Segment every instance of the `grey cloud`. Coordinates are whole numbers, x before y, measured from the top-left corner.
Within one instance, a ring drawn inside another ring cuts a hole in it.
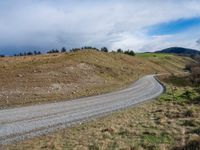
[[[198,41],[197,39],[197,44],[199,44],[200,46],[200,38]]]
[[[85,45],[90,45],[99,47],[106,46],[112,49],[125,48],[135,49],[140,51],[157,48],[159,44],[167,46],[173,45],[176,41],[172,42],[169,38],[152,38],[145,34],[145,30],[150,26],[158,23],[165,22],[182,18],[192,17],[200,15],[200,5],[199,0],[194,0],[190,1],[186,0],[179,1],[175,0],[168,0],[164,1],[158,0],[106,0],[99,0],[95,1],[89,0],[81,1],[83,0],[62,0],[58,1],[50,0],[9,0],[0,2],[0,53],[9,53],[21,50],[33,49],[44,50],[52,48],[58,48],[65,46],[68,48],[84,46]],[[177,44],[181,43],[177,38]],[[187,41],[187,36],[186,38],[182,41]]]

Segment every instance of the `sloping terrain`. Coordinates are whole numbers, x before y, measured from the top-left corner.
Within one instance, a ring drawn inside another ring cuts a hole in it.
[[[135,57],[117,53],[105,53],[101,52],[84,50],[82,51],[71,53],[54,54],[46,55],[23,57],[12,57],[0,58],[0,83],[1,87],[0,92],[0,109],[9,107],[58,101],[67,100],[85,96],[96,95],[112,91],[118,89],[123,88],[139,78],[139,77],[147,74],[162,73],[168,72],[173,73],[180,73],[186,64],[192,61],[190,58],[161,54],[154,54],[147,57],[143,55],[135,56]]]
[[[168,48],[160,51],[157,51],[157,53],[168,53],[181,55],[185,56],[200,55],[200,51],[192,49],[179,47],[170,47],[172,48]]]
[[[68,101],[56,103],[45,104],[41,105],[24,107],[16,108],[12,109],[0,110],[0,145],[3,144],[13,143],[14,142],[29,138],[29,139],[35,136],[42,135],[73,124],[84,120],[88,120],[88,118],[92,118],[110,113],[114,111],[126,108],[137,104],[157,97],[162,94],[164,89],[162,85],[155,79],[153,75],[147,75],[140,79],[129,87],[129,88],[115,92],[113,92],[106,94],[78,99],[72,101]]]
[[[131,149],[136,150],[199,150],[200,148],[200,97],[199,88],[197,91],[196,87],[193,87],[191,81],[186,77],[166,77],[168,78],[163,77],[159,79],[166,85],[166,92],[161,97],[154,101],[143,103],[135,107],[112,113],[110,115],[99,118],[61,130],[51,134],[20,142],[15,144],[3,147],[1,148],[11,150],[18,149],[23,150],[32,149],[36,150],[41,149],[51,150],[72,149],[82,150],[95,149],[93,150],[100,149],[104,150],[111,149],[123,149],[127,150]]]

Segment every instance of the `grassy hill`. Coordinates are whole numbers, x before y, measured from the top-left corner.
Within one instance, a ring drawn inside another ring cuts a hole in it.
[[[107,53],[85,50],[79,52],[33,56],[23,57],[10,57],[0,58],[0,83],[1,87],[0,92],[0,109],[8,107],[25,105],[68,100],[81,97],[100,94],[123,88],[136,80],[140,77],[147,74],[162,73],[182,73],[185,65],[193,61],[192,59],[168,54],[139,54],[135,57],[117,53]]]
[[[18,105],[23,105],[57,101],[66,99],[69,100],[72,98],[103,93],[125,87],[145,74],[160,73],[170,72],[171,73],[182,73],[185,65],[194,61],[187,57],[176,56],[170,54],[152,53],[138,54],[134,57],[118,53],[105,53],[93,51],[81,51],[75,53],[43,55],[39,56],[25,57],[0,58],[0,68],[2,71],[0,74],[0,85],[3,85],[0,92],[0,99],[4,98],[5,102],[1,100],[1,106],[6,107]],[[145,103],[139,104],[133,108],[129,108],[115,112],[107,116],[103,116],[99,118],[95,118],[90,121],[80,123],[64,129],[58,130],[48,135],[37,137],[9,145],[0,145],[0,149],[53,149],[121,149],[190,149],[195,150],[199,149],[200,139],[199,133],[200,129],[200,122],[199,91],[192,83],[188,76],[162,76],[158,78],[166,85],[166,92],[154,101],[149,101]],[[7,93],[9,97],[2,97]]]
[[[172,48],[168,48],[160,51],[157,51],[157,53],[163,53],[176,54],[186,56],[193,56],[200,55],[200,51],[192,49],[185,48],[179,47],[170,47]]]

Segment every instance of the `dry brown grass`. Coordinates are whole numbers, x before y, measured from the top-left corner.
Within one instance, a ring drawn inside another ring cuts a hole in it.
[[[170,88],[167,91],[159,100],[151,102],[147,102],[139,105],[136,107],[116,112],[108,116],[97,119],[93,119],[92,121],[83,123],[66,129],[61,130],[46,136],[39,137],[16,144],[2,147],[6,149],[19,149],[23,150],[32,149],[36,150],[41,149],[55,150],[68,149],[86,150],[91,149],[91,150],[106,149],[134,149],[138,150],[147,149],[159,150],[170,149],[182,149],[187,148],[193,150],[197,150],[200,142],[200,110],[199,103],[195,103],[187,99],[181,102],[177,98],[179,94],[180,97],[182,90],[188,90],[177,87],[176,97],[172,98]]]
[[[176,73],[181,73],[186,63],[193,61],[187,58],[170,55],[159,57],[150,56],[146,57],[139,56],[133,57],[125,55],[113,53],[103,53],[91,51],[85,51],[74,53],[66,54],[46,55],[34,57],[15,58],[0,58],[0,66],[3,70],[0,75],[1,79],[0,84],[3,85],[0,94],[4,92],[10,93],[6,103],[1,100],[1,106],[4,107],[57,100],[68,99],[82,96],[91,95],[107,92],[116,89],[124,87],[131,82],[137,79],[139,74],[141,76],[146,74],[167,72]],[[43,149],[81,149],[79,150],[89,149],[169,149],[175,146],[180,149],[199,142],[200,110],[199,103],[188,103],[185,101],[173,100],[174,96],[170,95],[170,89],[159,101],[149,102],[141,104],[136,107],[113,113],[107,117],[103,117],[65,129],[56,132],[46,136],[37,137],[33,139],[10,145],[0,147],[0,149],[36,149],[34,150]],[[183,92],[187,88],[177,87],[176,96]],[[51,89],[51,93],[48,93],[49,87],[53,87],[56,89]],[[13,90],[18,90],[19,98]],[[34,91],[36,87],[40,90]],[[7,82],[11,80],[14,82]]]
[[[80,52],[64,54],[56,54],[36,56],[24,57],[0,58],[0,109],[9,107],[26,105],[60,101],[64,100],[68,100],[80,97],[100,94],[122,88],[134,81],[140,76],[147,74],[169,72],[181,72],[185,64],[193,60],[190,59],[171,55],[162,55],[162,59],[160,57],[148,57],[148,58],[139,56],[133,57],[126,55],[115,53],[105,53],[93,51],[86,51],[80,51]]]

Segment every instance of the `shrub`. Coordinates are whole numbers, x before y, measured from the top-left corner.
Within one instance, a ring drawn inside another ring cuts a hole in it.
[[[99,51],[99,49],[95,47],[89,46],[85,46],[80,49],[83,49],[94,50]]]
[[[135,52],[131,50],[127,50],[129,51],[126,51],[123,53],[131,56],[135,56]]]
[[[48,53],[59,53],[59,50],[55,49],[56,50],[53,49],[47,52]]]
[[[104,52],[108,52],[108,49],[105,47],[104,47],[100,49],[102,50],[100,51]]]
[[[188,117],[193,117],[194,116],[193,112],[194,114],[193,110],[189,109],[191,110],[188,110],[185,112],[185,116]]]
[[[193,127],[196,126],[196,122],[193,120],[184,120],[183,125],[184,126],[189,126]]]
[[[31,51],[22,53],[20,52],[19,54],[15,54],[12,56],[27,56],[36,55],[40,55],[42,53],[40,51],[36,51],[32,52]]]
[[[192,99],[193,92],[192,92],[188,90],[186,90],[182,95],[181,93],[181,97],[185,99],[190,100]]]
[[[175,147],[171,150],[199,150],[200,148],[200,138],[198,138],[190,141],[185,145],[181,147]]]
[[[122,49],[118,49],[117,52],[119,53],[123,53],[123,50]]]
[[[64,46],[61,50],[62,53],[66,52],[66,48]]]

